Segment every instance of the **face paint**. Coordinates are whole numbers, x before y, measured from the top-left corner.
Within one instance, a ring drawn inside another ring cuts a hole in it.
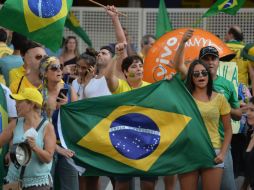
[[[131,73],[133,72],[129,73],[129,75],[128,76],[133,78],[134,76],[135,78],[135,73]]]

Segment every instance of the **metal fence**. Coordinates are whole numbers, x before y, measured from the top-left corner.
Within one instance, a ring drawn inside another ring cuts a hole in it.
[[[72,9],[75,15],[79,20],[81,25],[87,32],[93,43],[93,46],[97,51],[101,46],[116,42],[113,26],[110,18],[102,8],[74,7]],[[254,8],[246,8],[239,11],[236,16],[233,16],[221,13],[215,16],[203,19],[198,26],[215,34],[220,36],[223,39],[228,27],[232,25],[239,25],[242,29],[244,33],[245,43],[253,42],[254,30],[253,32],[254,20]],[[138,48],[140,48],[140,40],[144,34],[155,34],[156,22],[156,16],[158,9],[129,8],[119,8],[120,11],[128,15],[128,18],[120,17],[122,25],[127,28],[128,32],[131,37],[132,41],[136,46]],[[192,27],[196,25],[197,21],[207,9],[167,9],[168,13],[174,29],[185,27]],[[87,45],[79,39],[79,48],[81,52],[85,51]],[[65,29],[65,36],[72,35],[76,35],[67,29]]]

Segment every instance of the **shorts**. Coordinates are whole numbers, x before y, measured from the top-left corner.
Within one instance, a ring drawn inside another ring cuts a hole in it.
[[[212,167],[214,168],[222,168],[222,170],[225,166],[224,162],[217,164]],[[214,149],[217,156],[219,154],[220,150],[221,149]]]

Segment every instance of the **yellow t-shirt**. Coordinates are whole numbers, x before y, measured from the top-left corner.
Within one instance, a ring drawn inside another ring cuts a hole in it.
[[[17,93],[18,87],[20,83],[20,85],[19,92],[23,90],[25,88],[33,88],[40,89],[42,85],[41,85],[38,87],[37,87],[30,83],[26,76],[24,76],[22,82],[21,80],[22,76],[21,78],[16,80],[10,84],[10,89],[12,93]]]
[[[133,90],[134,89],[136,89],[131,87],[130,86],[125,80],[119,79],[118,78],[119,83],[118,87],[113,93],[113,94],[117,94]],[[142,80],[142,85],[139,87],[143,87],[149,85],[150,83],[143,81]]]
[[[230,113],[230,106],[227,101],[225,97],[221,94],[216,94],[216,95],[213,99],[208,102],[202,102],[198,100],[195,99],[195,101],[198,107],[206,127],[207,127],[208,133],[210,137],[214,148],[219,149],[220,149],[222,144],[219,132],[219,120],[221,115],[225,115]]]
[[[13,83],[14,81],[18,80],[23,76],[24,76],[26,71],[24,67],[22,65],[21,67],[15,68],[10,70],[9,73],[9,84]]]

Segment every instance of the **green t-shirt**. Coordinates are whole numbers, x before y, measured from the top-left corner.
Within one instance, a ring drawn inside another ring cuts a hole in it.
[[[218,77],[213,81],[213,87],[215,91],[224,95],[231,107],[232,108],[239,108],[240,106],[238,99],[233,83],[226,79],[226,78],[220,76],[216,76]],[[220,118],[219,127],[219,132],[220,134],[222,139],[224,139],[224,129],[223,124]]]

